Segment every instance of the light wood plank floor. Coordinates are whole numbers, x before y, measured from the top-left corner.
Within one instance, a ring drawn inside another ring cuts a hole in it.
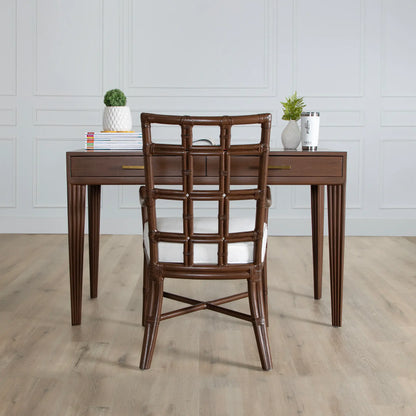
[[[323,297],[319,302],[313,299],[310,238],[297,237],[269,238],[270,339],[275,369],[270,372],[261,371],[252,328],[248,323],[206,311],[162,322],[152,366],[149,371],[139,371],[138,365],[143,329],[139,324],[141,309],[141,238],[137,236],[102,236],[99,290],[99,299],[89,300],[88,271],[84,270],[83,318],[82,326],[70,326],[69,294],[66,235],[0,235],[0,416],[68,416],[135,415],[222,416],[291,415],[322,416],[331,415],[414,416],[416,409],[416,238],[346,238],[343,328],[331,328],[327,256],[325,257]],[[168,288],[192,296],[208,299],[223,296],[225,285],[228,294],[243,282],[209,285],[205,283],[168,281]],[[236,302],[236,308],[246,309],[246,300]],[[166,308],[173,306],[167,299]]]

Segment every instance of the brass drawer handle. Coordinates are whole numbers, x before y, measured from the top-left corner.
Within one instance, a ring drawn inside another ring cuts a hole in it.
[[[277,166],[271,166],[267,167],[270,169],[281,170],[291,170],[291,165],[279,165]]]
[[[123,164],[122,169],[139,170],[143,170],[144,169],[144,165],[124,165]]]

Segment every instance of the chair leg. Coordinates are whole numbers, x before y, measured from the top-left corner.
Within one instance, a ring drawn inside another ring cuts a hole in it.
[[[248,290],[250,307],[252,318],[252,322],[255,335],[261,363],[263,370],[272,370],[272,362],[269,343],[267,327],[266,326],[265,319],[262,284],[262,279],[248,279]]]
[[[149,297],[146,301],[145,324],[145,330],[143,340],[141,357],[140,362],[140,369],[144,370],[150,368],[156,341],[160,319],[163,297],[163,278],[151,278],[148,296]]]
[[[146,256],[144,253],[143,266],[143,281],[142,302],[142,326],[145,326],[146,321],[147,305],[149,297],[149,280],[147,262]]]
[[[262,287],[263,293],[264,311],[265,321],[267,328],[269,325],[268,302],[268,295],[267,274],[267,251],[266,253],[263,270],[262,275]]]

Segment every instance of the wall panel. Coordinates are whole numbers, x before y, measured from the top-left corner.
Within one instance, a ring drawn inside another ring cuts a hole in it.
[[[16,207],[16,175],[17,171],[16,148],[16,142],[15,138],[0,138],[0,207],[8,208],[12,208]]]
[[[49,108],[36,108],[34,114],[34,124],[38,126],[94,126],[98,131],[101,127],[102,116],[103,110],[74,108],[62,108],[53,107]]]
[[[382,173],[380,194],[381,200],[381,208],[408,209],[416,209],[416,194],[415,190],[416,176],[415,163],[416,141],[410,138],[408,139],[396,139],[384,140],[381,144],[381,156],[382,164],[381,169]]]
[[[343,97],[362,96],[363,92],[363,29],[363,10],[362,1],[356,0],[345,2],[330,0],[321,0],[317,2],[313,2],[306,0],[294,0],[294,24],[293,22],[295,59],[293,67],[296,88],[307,96],[330,97],[338,96]]]
[[[390,0],[382,0],[382,49],[381,66],[382,70],[381,87],[383,96],[416,96],[416,81],[414,75],[416,71],[416,55],[409,46],[409,42],[416,38],[416,27],[414,23],[414,18],[416,14],[416,2],[412,0],[402,0],[398,1]]]
[[[410,111],[406,109],[399,110],[398,109],[390,111],[383,111],[381,114],[381,126],[386,127],[416,127],[416,111]],[[400,107],[404,107],[403,103]]]
[[[34,157],[33,164],[34,168],[33,177],[33,208],[59,208],[66,207],[66,172],[64,167],[66,166],[66,157],[65,153],[68,149],[75,148],[79,148],[79,139],[64,139],[36,138],[34,144]]]
[[[17,117],[16,116],[16,111],[15,109],[11,109],[3,108],[5,109],[0,109],[0,126],[15,126],[16,124]]]
[[[339,0],[211,0],[157,0],[151,1],[127,0],[35,0],[31,1],[1,0],[0,5],[0,177],[0,231],[5,232],[67,232],[65,152],[82,148],[84,131],[101,130],[104,92],[111,88],[121,88],[126,92],[132,112],[134,129],[138,129],[141,111],[197,115],[272,113],[272,148],[281,147],[281,132],[285,126],[280,102],[295,91],[305,98],[306,109],[321,112],[320,148],[348,151],[347,206],[347,234],[397,234],[416,235],[416,197],[413,191],[415,179],[413,158],[416,140],[416,56],[411,50],[416,34],[416,3],[412,0],[353,0],[346,2]],[[270,212],[270,233],[303,235],[310,234],[309,187],[282,187],[273,189],[273,206]],[[102,192],[102,231],[108,233],[136,233],[139,219],[138,187],[105,186]],[[237,131],[242,142],[254,132],[249,129]]]
[[[232,0],[227,1],[215,0],[208,2],[201,0],[180,0],[173,2],[163,2],[164,7],[162,13],[160,2],[139,2],[130,0],[129,5],[129,15],[127,30],[128,49],[126,53],[126,84],[130,94],[161,95],[165,96],[202,95],[238,95],[261,96],[274,94],[274,40],[272,35],[274,28],[272,1]]]
[[[70,96],[81,96],[90,95],[97,96],[102,94],[102,54],[103,43],[102,32],[103,27],[102,22],[103,17],[102,0],[74,0],[70,2],[50,0],[37,0],[35,44],[36,54],[35,81],[35,95]]]
[[[16,0],[2,0],[0,3],[0,54],[1,58],[0,73],[0,95],[16,95],[17,48],[17,4]]]

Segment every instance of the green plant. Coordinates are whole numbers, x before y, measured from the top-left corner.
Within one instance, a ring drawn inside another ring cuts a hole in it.
[[[297,97],[297,91],[291,96],[286,98],[286,101],[280,103],[283,105],[283,109],[284,113],[282,119],[285,120],[299,120],[304,107],[307,105],[303,101],[303,97]]]
[[[125,106],[127,100],[125,95],[121,90],[117,89],[114,89],[107,91],[104,97],[104,103],[105,105],[110,107],[117,106]]]

